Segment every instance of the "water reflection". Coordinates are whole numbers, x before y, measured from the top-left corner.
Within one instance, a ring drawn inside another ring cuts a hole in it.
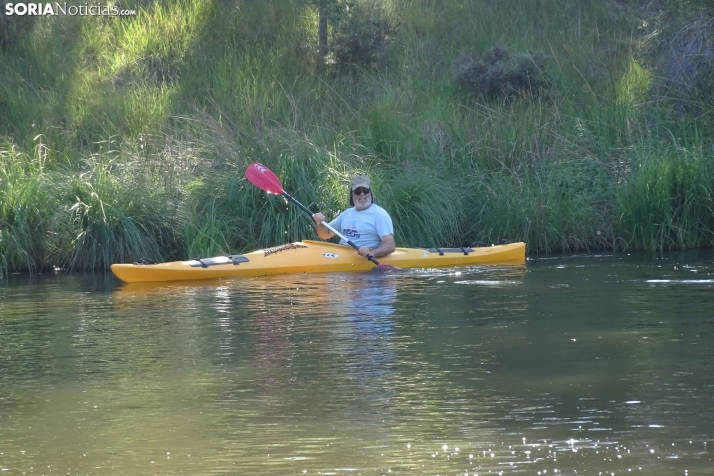
[[[121,285],[88,277],[66,277],[0,284],[0,467],[6,474],[304,474],[595,474],[710,474],[714,418],[709,410],[714,399],[714,303],[708,283],[682,281],[714,279],[712,259],[683,261],[679,256],[644,259],[614,255],[532,260],[526,268],[475,268],[411,271],[394,275],[362,273],[289,276],[151,285]]]

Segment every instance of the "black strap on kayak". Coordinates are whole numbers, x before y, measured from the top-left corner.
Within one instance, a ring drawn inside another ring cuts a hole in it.
[[[427,251],[431,252],[435,252],[442,256],[446,253],[457,253],[459,252],[467,255],[475,250],[469,247],[457,247],[455,248],[426,248]]]
[[[233,265],[238,265],[241,263],[245,262],[249,262],[248,258],[242,255],[232,255],[228,258],[231,259]]]
[[[242,255],[230,255],[226,256],[220,256],[209,258],[196,258],[185,262],[192,267],[199,267],[206,268],[210,266],[225,265],[231,264],[234,265],[239,265],[240,263],[249,262],[248,258]]]

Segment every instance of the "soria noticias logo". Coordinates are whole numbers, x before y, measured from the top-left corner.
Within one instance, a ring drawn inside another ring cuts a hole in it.
[[[17,3],[6,3],[4,14],[7,16],[43,16],[47,15],[52,16],[136,16],[136,10],[123,9],[115,5],[104,5],[96,3],[69,4],[66,2],[55,2],[41,3],[19,2]]]

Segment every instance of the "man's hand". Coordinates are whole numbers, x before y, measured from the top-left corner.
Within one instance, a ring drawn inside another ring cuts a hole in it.
[[[369,254],[376,258],[383,257],[388,255],[395,251],[395,243],[393,235],[385,235],[382,239],[382,244],[378,247],[372,250],[366,247],[360,247],[358,251],[358,255],[365,257]]]
[[[318,212],[312,215],[312,217],[316,224],[316,233],[321,239],[326,240],[334,236],[334,233],[327,228],[327,227],[322,224],[323,221],[326,221],[325,217],[322,213]]]
[[[371,250],[368,247],[362,246],[357,251],[358,254],[363,257],[366,257],[371,254]]]

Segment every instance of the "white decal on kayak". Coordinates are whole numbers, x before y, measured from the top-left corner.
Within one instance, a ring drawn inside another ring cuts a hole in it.
[[[323,256],[327,258],[338,258],[339,256],[338,254],[332,253],[323,253]]]
[[[426,252],[423,252],[423,255],[425,258],[429,256],[430,255]]]

